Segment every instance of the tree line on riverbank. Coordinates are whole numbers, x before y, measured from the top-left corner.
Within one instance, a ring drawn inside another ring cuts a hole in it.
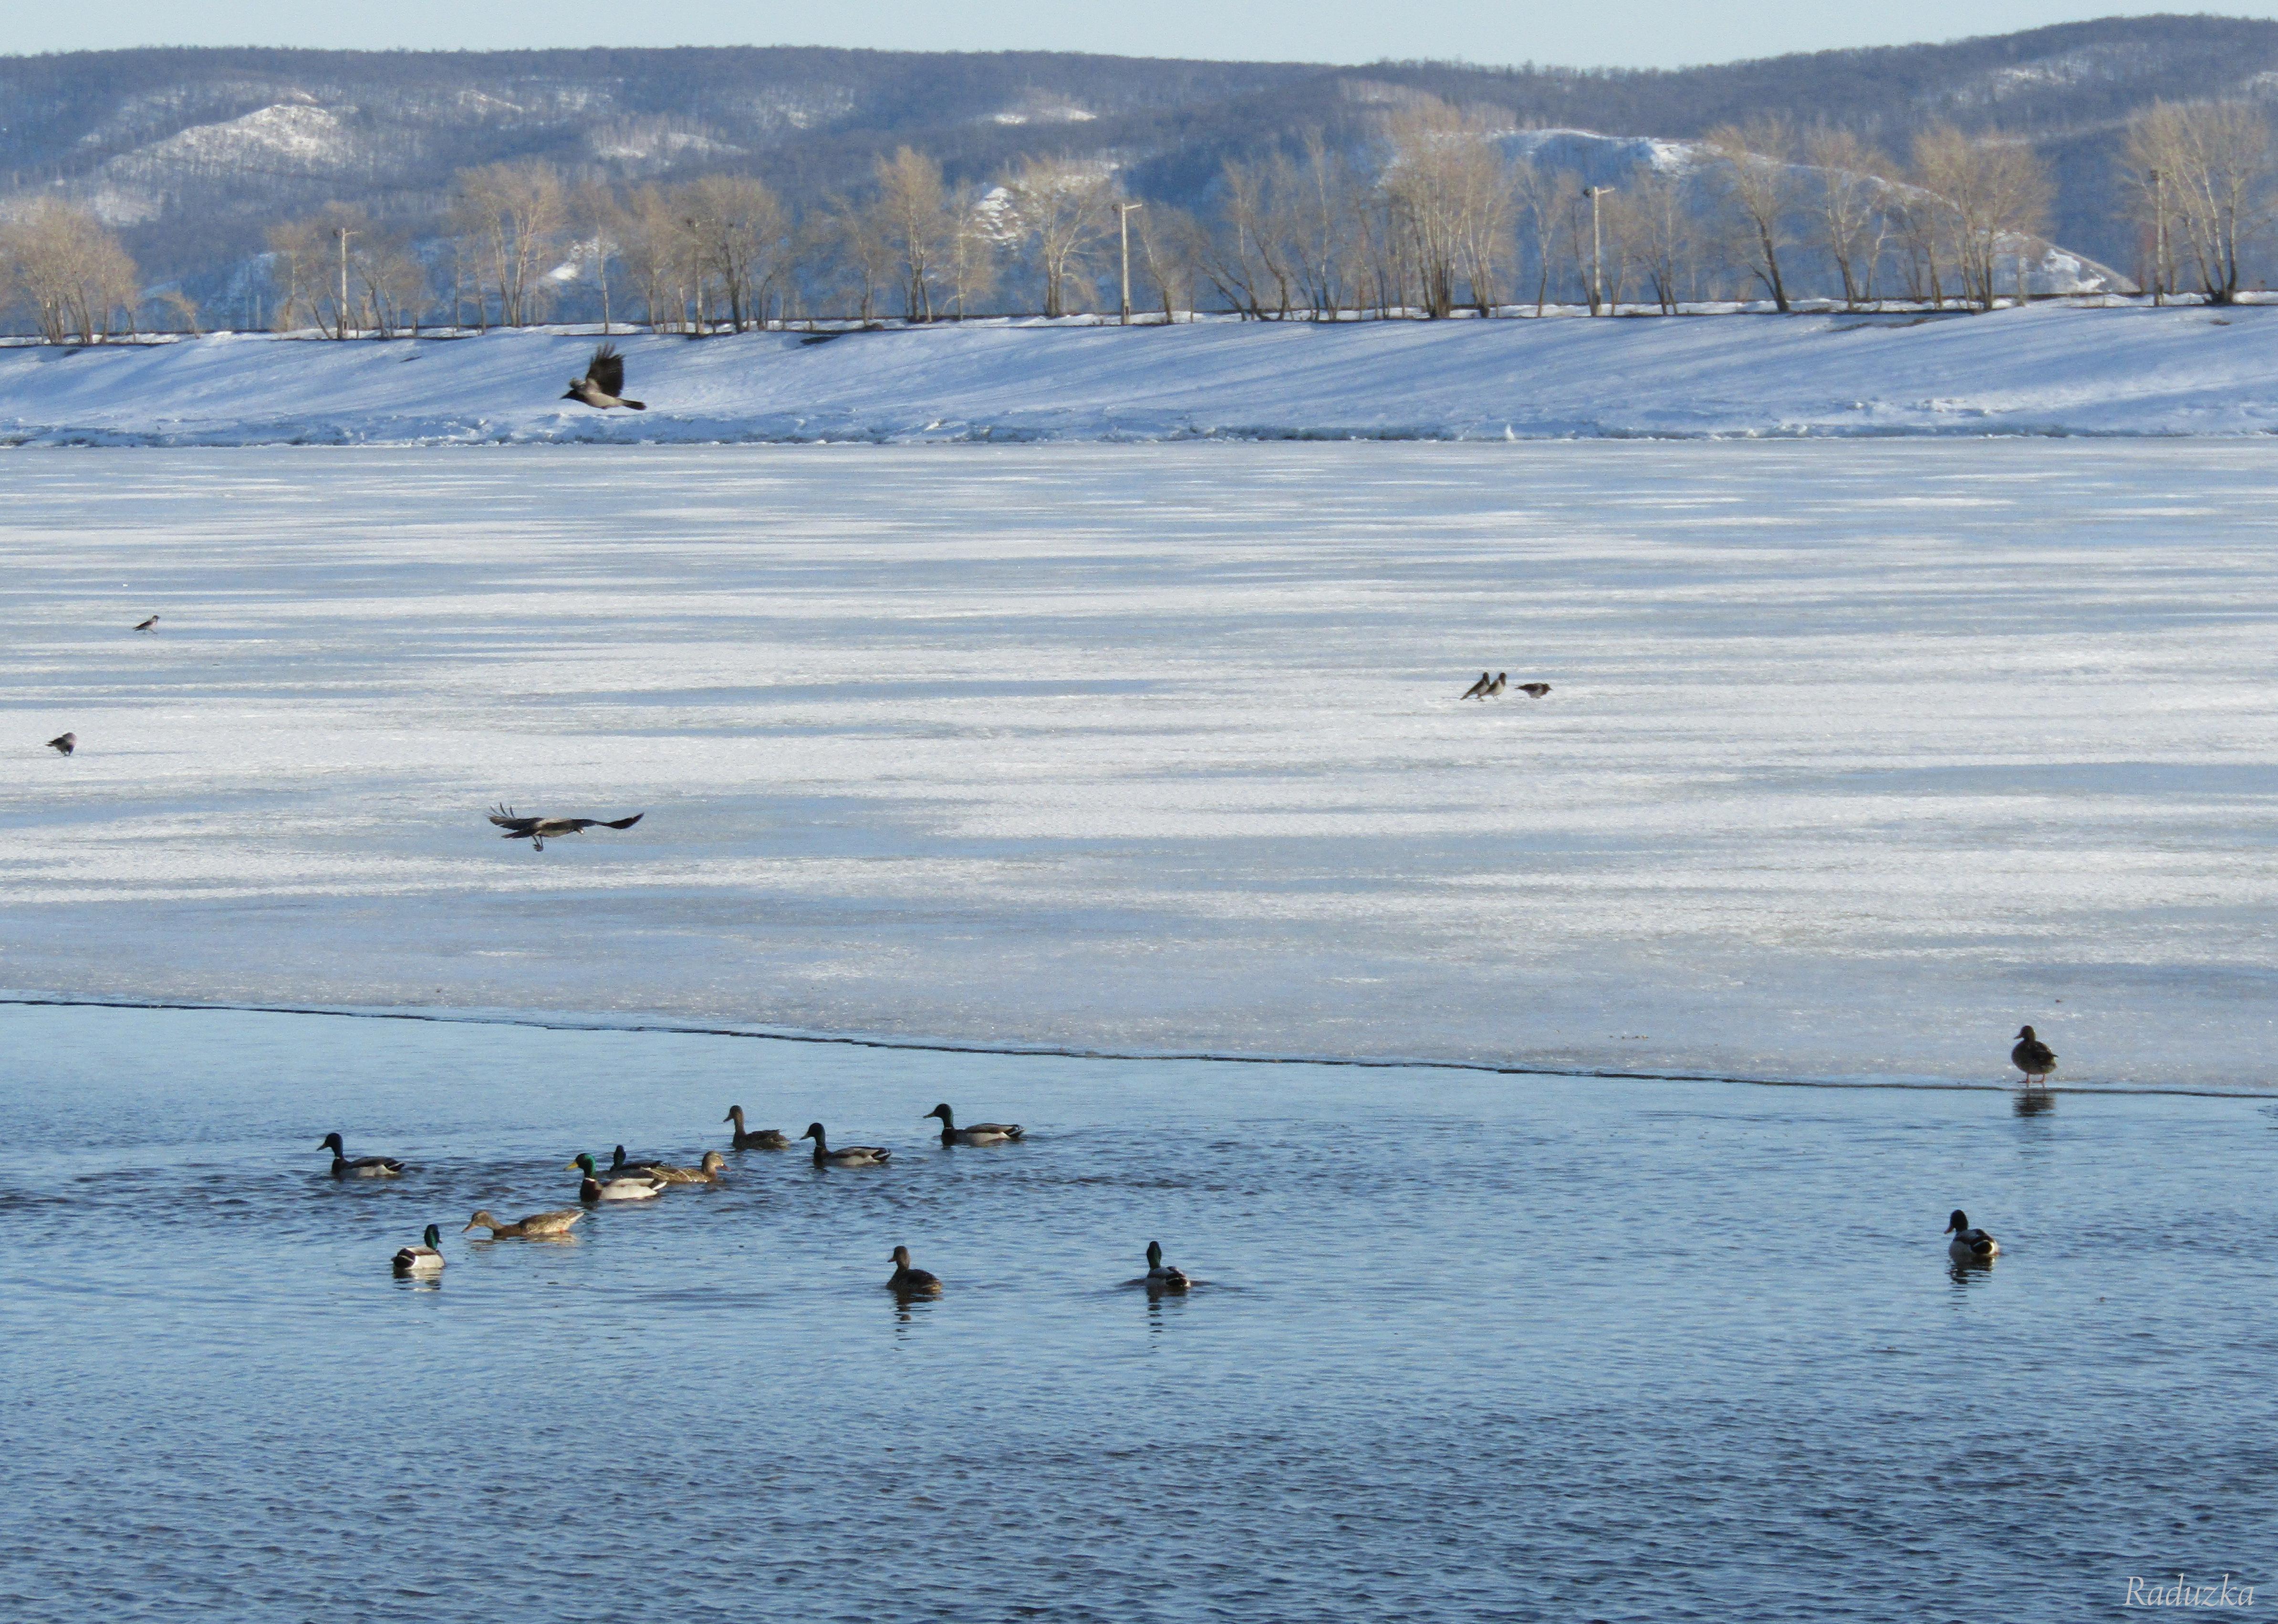
[[[738,331],[814,319],[939,321],[989,312],[1055,316],[1130,303],[1145,320],[1214,309],[1260,319],[1428,318],[1581,305],[1594,314],[1747,299],[1787,309],[1797,297],[1982,308],[2027,294],[2052,189],[2045,166],[2022,141],[1937,124],[1916,134],[1903,164],[1842,128],[1761,117],[1681,145],[1639,142],[1612,180],[1572,161],[1575,132],[1515,132],[1494,115],[1421,96],[1384,111],[1375,141],[1353,148],[1302,132],[1270,156],[1224,164],[1206,216],[1126,193],[1112,162],[1033,156],[989,183],[951,184],[934,158],[906,147],[875,160],[868,186],[794,211],[760,174],[714,173],[675,186],[578,184],[539,161],[465,170],[432,233],[381,223],[346,203],[275,225],[238,310],[203,311],[174,289],[146,294],[117,237],[86,210],[44,200],[0,225],[0,301],[48,341],[88,343],[149,328],[233,324],[386,337],[433,326],[519,326],[570,315],[684,332]],[[2278,204],[2278,163],[2265,116],[2244,103],[2158,103],[2135,114],[2112,187],[2143,234],[2140,282],[2226,303],[2251,285]]]

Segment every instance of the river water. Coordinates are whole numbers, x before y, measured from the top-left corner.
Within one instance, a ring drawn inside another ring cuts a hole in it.
[[[12,1620],[777,1618],[790,1620],[2080,1620],[2120,1614],[2129,1579],[2274,1582],[2272,1105],[2242,1098],[2060,1093],[2044,1111],[1997,1090],[1841,1089],[1504,1076],[1479,1072],[950,1054],[696,1035],[220,1011],[0,1006],[0,1260],[11,1536],[0,1556],[0,1614]],[[569,1244],[478,1243],[458,1232],[478,1205],[509,1216],[572,1203],[577,1150],[699,1155],[739,1102],[753,1122],[895,1148],[884,1170],[817,1171],[803,1153],[733,1152],[728,1183],[592,1214]],[[936,1102],[1028,1127],[1023,1145],[944,1151],[921,1115]],[[1939,1233],[1955,1205],[2003,1240],[1993,1269],[1957,1274]],[[407,1160],[400,1180],[335,1182],[317,1140]],[[396,1281],[388,1258],[432,1221],[446,1231],[440,1282]],[[883,1286],[898,1242],[946,1283],[939,1299],[904,1305]],[[1150,1239],[1200,1282],[1184,1299],[1134,1288]]]

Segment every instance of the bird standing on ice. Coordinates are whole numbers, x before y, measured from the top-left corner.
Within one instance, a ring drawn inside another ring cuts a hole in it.
[[[66,732],[47,742],[48,746],[65,757],[71,756],[76,746],[76,735],[72,732]]]
[[[594,351],[585,376],[572,379],[562,399],[576,400],[597,408],[621,407],[638,411],[646,409],[644,401],[623,398],[624,361],[613,346],[605,342]]]
[[[1489,673],[1483,670],[1476,682],[1460,697],[1460,700],[1485,698],[1490,688],[1491,681]]]
[[[153,631],[161,615],[154,614],[144,621],[137,624],[133,629],[138,632]]]
[[[2037,1079],[2045,1084],[2056,1062],[2057,1056],[2046,1044],[2038,1039],[2033,1027],[2029,1025],[2021,1028],[2012,1052],[2013,1064],[2024,1073],[2027,1085],[2030,1086]]]

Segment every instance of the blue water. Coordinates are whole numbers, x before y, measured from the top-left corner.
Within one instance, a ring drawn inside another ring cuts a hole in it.
[[[0,1618],[81,1619],[1490,1620],[2083,1620],[2120,1615],[2130,1575],[2274,1582],[2273,1107],[2231,1098],[2064,1095],[2029,1116],[2006,1094],[1570,1080],[1473,1073],[928,1054],[722,1038],[219,1012],[0,1007],[0,1240],[9,1535],[0,1550]],[[511,1216],[572,1202],[576,1150],[699,1155],[734,1102],[764,1125],[896,1147],[887,1170],[815,1171],[802,1153],[734,1153],[730,1184],[593,1214],[570,1244],[478,1243],[458,1232],[477,1205]],[[938,1102],[1028,1127],[1025,1145],[944,1152],[921,1114]],[[335,1183],[316,1141],[330,1130],[413,1169],[390,1183]],[[1939,1234],[1956,1204],[2003,1240],[1994,1269],[1957,1275]],[[450,1263],[433,1285],[393,1279],[388,1257],[436,1222]],[[883,1286],[897,1242],[947,1283],[939,1300],[902,1305]],[[1131,1289],[1150,1239],[1203,1283],[1184,1300]]]

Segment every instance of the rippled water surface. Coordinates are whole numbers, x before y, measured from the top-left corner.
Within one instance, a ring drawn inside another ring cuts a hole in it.
[[[2130,1574],[2274,1582],[2272,1107],[2232,1098],[2066,1095],[2030,1116],[2002,1093],[1773,1088],[1380,1070],[942,1055],[719,1038],[236,1013],[4,1007],[0,1021],[0,1247],[11,1536],[0,1555],[0,1614],[11,1619],[2081,1619],[2120,1614]],[[571,1244],[476,1243],[457,1232],[477,1205],[515,1216],[570,1202],[577,1149],[699,1155],[735,1102],[762,1125],[894,1147],[889,1169],[817,1172],[802,1154],[734,1153],[729,1183],[593,1214]],[[1028,1126],[1023,1146],[944,1152],[920,1115],[936,1102]],[[2003,1239],[1996,1268],[1957,1277],[1938,1233],[1955,1204]],[[387,1258],[430,1221],[444,1225],[448,1269],[434,1285],[392,1279]],[[336,1184],[317,1140],[409,1160],[400,1181]],[[940,1300],[903,1307],[883,1286],[898,1241],[947,1283]],[[1204,1283],[1182,1300],[1130,1288],[1150,1238]]]

